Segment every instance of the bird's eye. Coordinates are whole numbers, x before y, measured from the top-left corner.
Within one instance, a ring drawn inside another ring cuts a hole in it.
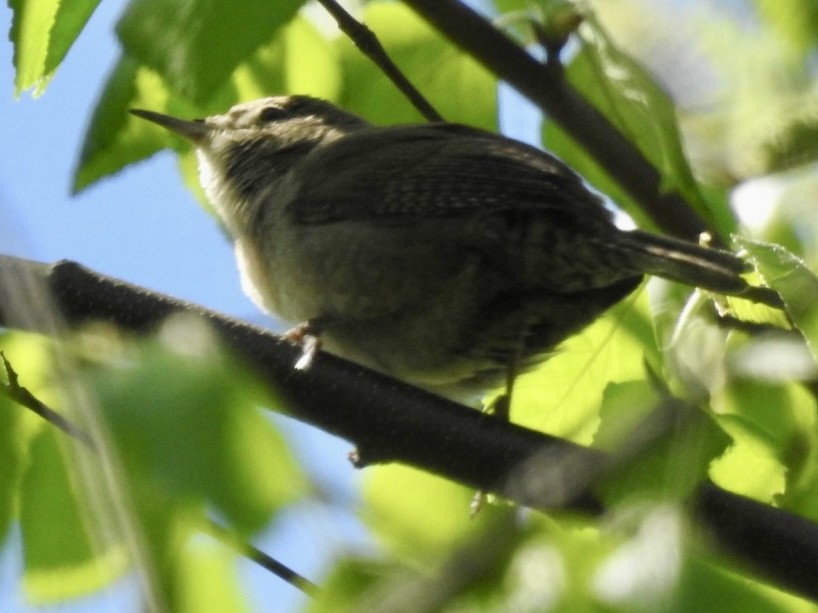
[[[265,122],[270,122],[278,120],[285,118],[288,114],[285,110],[277,107],[265,107],[260,113],[259,117],[260,121]]]

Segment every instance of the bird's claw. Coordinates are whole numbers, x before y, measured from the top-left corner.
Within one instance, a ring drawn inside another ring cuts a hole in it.
[[[307,321],[298,325],[285,333],[283,338],[297,345],[301,346],[302,350],[301,355],[293,367],[297,370],[306,370],[310,368],[317,354],[321,347],[321,340],[314,326]]]

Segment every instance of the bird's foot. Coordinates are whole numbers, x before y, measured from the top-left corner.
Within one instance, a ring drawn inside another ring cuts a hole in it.
[[[321,347],[321,340],[319,334],[319,327],[314,321],[308,321],[299,324],[293,328],[284,333],[284,338],[302,348],[302,354],[296,362],[294,366],[295,370],[305,370],[309,369]]]

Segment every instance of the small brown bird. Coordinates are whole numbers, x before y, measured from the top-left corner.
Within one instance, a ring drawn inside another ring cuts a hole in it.
[[[132,112],[191,140],[197,148],[202,185],[233,238],[244,289],[257,305],[287,321],[307,323],[299,329],[334,353],[444,395],[460,399],[488,389],[545,359],[561,341],[582,328],[637,287],[645,273],[724,293],[740,293],[748,286],[740,276],[746,263],[733,254],[651,234],[617,229],[599,197],[590,192],[577,174],[553,156],[513,140],[470,127],[450,123],[377,127],[324,101],[304,96],[281,96],[237,105],[224,114],[192,122],[145,110]]]

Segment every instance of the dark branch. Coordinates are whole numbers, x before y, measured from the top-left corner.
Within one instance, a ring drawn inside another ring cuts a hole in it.
[[[146,332],[157,326],[170,313],[182,310],[200,314],[214,326],[224,341],[285,401],[292,416],[357,444],[362,464],[395,461],[421,468],[474,488],[495,492],[520,504],[541,509],[569,506],[597,512],[601,503],[590,493],[577,491],[576,484],[587,484],[604,471],[606,459],[601,453],[487,416],[328,355],[319,354],[309,372],[296,372],[292,367],[301,352],[273,334],[204,309],[100,275],[69,261],[50,266],[11,258],[0,258],[0,281],[22,271],[39,278],[50,291],[65,320],[74,326],[98,318],[135,332]],[[697,518],[726,552],[737,557],[752,570],[781,587],[818,601],[818,587],[813,570],[818,564],[818,526],[797,516],[706,484],[700,487],[693,500]],[[0,325],[15,325],[2,315],[4,288],[0,284]]]
[[[562,71],[544,66],[477,13],[458,0],[402,0],[456,45],[472,56],[501,79],[507,82],[537,105],[584,147],[631,196],[664,232],[696,242],[700,233],[708,229],[689,203],[679,193],[663,190],[660,173],[628,139],[624,136],[562,77]],[[723,244],[727,237],[718,237]]]

